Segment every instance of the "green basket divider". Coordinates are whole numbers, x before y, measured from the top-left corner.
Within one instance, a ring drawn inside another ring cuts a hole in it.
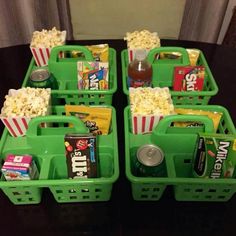
[[[58,88],[51,91],[52,97],[52,104],[54,105],[69,104],[73,105],[77,104],[92,105],[111,105],[113,96],[117,89],[117,73],[116,50],[113,48],[109,48],[109,90],[78,90],[77,67],[77,60],[94,60],[91,53],[85,46],[73,45],[64,45],[62,46],[58,46],[53,48],[51,52],[48,64],[48,67],[42,67],[49,69],[49,70],[56,81]],[[61,52],[68,52],[76,50],[84,53],[84,57],[76,58],[58,58],[58,54]],[[33,57],[29,66],[23,82],[22,87],[25,87],[29,85],[29,79],[31,74],[34,69],[38,68],[35,63]]]
[[[174,76],[174,66],[182,66],[189,65],[189,61],[188,56],[186,49],[179,47],[159,47],[161,48],[156,48],[150,51],[147,58],[153,67],[153,87],[169,87],[172,99],[175,105],[205,105],[209,103],[210,98],[218,93],[218,87],[216,83],[203,53],[199,49],[200,53],[197,65],[203,65],[205,68],[205,74],[204,87],[202,91],[172,91],[172,83]],[[122,77],[123,91],[127,96],[128,104],[129,102],[129,92],[127,84],[128,76],[128,50],[124,49],[121,53]],[[178,52],[182,54],[181,59],[171,59],[155,60],[157,54],[161,53],[163,52]]]
[[[125,169],[127,178],[130,182],[132,190],[133,200],[156,201],[160,199],[168,186],[173,188],[175,199],[179,201],[227,201],[233,196],[236,191],[236,179],[206,179],[193,177],[192,167],[198,132],[215,132],[212,121],[207,116],[175,115],[165,116],[157,125],[151,133],[147,134],[133,134],[131,122],[130,106],[127,106],[124,111],[125,137]],[[166,176],[158,177],[142,177],[136,176],[134,163],[137,149],[141,146],[146,144],[152,144],[156,145],[162,149],[164,153],[164,159],[166,163]],[[216,105],[200,105],[196,106],[186,105],[176,105],[176,108],[185,108],[198,109],[210,111],[222,112],[222,115],[217,133],[224,134],[236,134],[236,131],[232,120],[228,112],[224,107]],[[172,126],[171,123],[175,121],[186,121],[186,119],[203,123],[202,127],[181,128]]]
[[[108,135],[103,135],[97,136],[97,142],[98,166],[100,174],[98,178],[92,178],[68,179],[64,142],[64,134],[74,132],[87,133],[88,129],[80,119],[72,116],[65,116],[64,106],[52,106],[52,115],[34,118],[30,121],[26,136],[16,138],[11,136],[5,128],[0,143],[0,162],[2,163],[5,156],[10,153],[19,155],[28,154],[32,155],[39,171],[39,179],[26,181],[6,181],[2,178],[0,181],[0,187],[3,191],[14,204],[35,204],[41,202],[42,192],[45,187],[49,189],[58,203],[73,202],[108,201],[111,196],[113,184],[118,178],[119,174],[118,153],[116,118],[116,112],[114,108],[108,105],[112,110],[112,117],[110,131]],[[42,128],[41,123],[48,124]],[[72,127],[67,124],[72,124]]]

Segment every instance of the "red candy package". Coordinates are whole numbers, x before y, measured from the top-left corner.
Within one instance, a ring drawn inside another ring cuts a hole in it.
[[[203,66],[179,66],[174,68],[174,73],[173,90],[176,91],[203,91],[205,72],[205,67]]]

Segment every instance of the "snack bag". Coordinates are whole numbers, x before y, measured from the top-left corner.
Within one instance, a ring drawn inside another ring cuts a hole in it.
[[[161,53],[160,54],[160,59],[180,59],[182,56],[182,54],[178,52],[163,52]]]
[[[110,61],[109,60],[109,45],[107,44],[99,44],[97,45],[88,45],[84,46],[87,47],[91,52],[95,61],[106,62]],[[74,58],[82,57],[84,55],[79,51],[74,50],[71,52],[71,56]]]
[[[97,45],[92,45],[86,46],[92,53],[93,56],[95,61],[106,62],[110,61],[109,60],[109,48],[108,44],[99,44]]]
[[[222,114],[221,112],[211,111],[197,109],[179,108],[175,108],[175,112],[178,114],[185,115],[185,114],[190,115],[203,115],[208,116],[213,122],[215,132],[216,131],[217,131],[219,125],[220,119],[221,121]],[[174,122],[174,126],[179,127],[189,127],[198,126],[202,125],[202,124],[195,122]]]
[[[216,134],[212,134],[200,133],[198,138],[193,165],[193,174],[195,177],[210,178],[218,179],[219,178],[231,178],[235,177],[236,153],[236,136],[234,135]]]
[[[198,59],[200,54],[200,50],[196,49],[186,49],[187,53],[188,52],[190,63],[191,66],[196,66],[197,64]]]
[[[72,115],[77,117],[81,119],[89,129],[91,133],[95,134],[96,135],[106,135],[110,132],[109,131],[111,120],[112,112],[111,108],[101,107],[94,107],[79,105],[65,105],[66,116],[67,115]]]

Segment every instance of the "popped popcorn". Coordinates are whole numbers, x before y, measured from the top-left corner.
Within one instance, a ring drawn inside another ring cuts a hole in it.
[[[23,88],[16,90],[10,89],[9,94],[5,96],[5,101],[3,106],[1,110],[1,117],[28,117],[32,118],[38,116],[46,115],[49,105],[51,89],[38,88],[34,88],[26,87],[27,88]]]
[[[153,88],[149,87],[140,87],[138,88],[130,88],[129,91],[129,95],[132,115],[161,115],[163,116],[166,115],[174,114],[174,107],[168,87],[161,88],[157,87]]]
[[[142,31],[127,32],[125,37],[124,38],[127,42],[127,47],[130,49],[148,49],[148,50],[152,49],[156,47],[160,47],[160,39],[158,36],[157,32],[155,32],[151,33],[150,31],[146,30],[140,30]]]
[[[44,29],[41,31],[34,31],[33,34],[30,46],[36,48],[50,48],[61,45],[64,45],[65,41],[66,33],[66,31],[60,31],[55,28],[57,27],[53,27],[52,30],[48,30]]]

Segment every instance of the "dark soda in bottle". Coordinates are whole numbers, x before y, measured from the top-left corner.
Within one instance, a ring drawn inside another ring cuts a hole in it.
[[[151,87],[152,77],[152,67],[150,63],[146,60],[146,51],[141,49],[139,50],[137,50],[135,54],[135,59],[129,63],[128,70],[128,87],[135,87],[133,88],[142,87]]]

